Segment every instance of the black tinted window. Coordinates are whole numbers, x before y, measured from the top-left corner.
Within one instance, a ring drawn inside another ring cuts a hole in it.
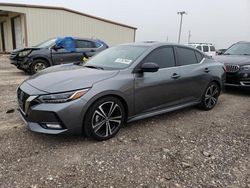
[[[76,48],[95,48],[95,46],[93,42],[89,41],[81,40],[77,40],[76,43]]]
[[[202,50],[201,46],[197,46],[196,48],[200,50]]]
[[[199,64],[201,62],[203,58],[204,58],[202,54],[198,52],[195,52],[198,62]]]
[[[165,48],[160,48],[155,50],[148,55],[144,60],[143,62],[153,62],[158,64],[160,68],[172,67],[175,66],[175,61],[174,52],[172,47],[163,47]]]
[[[208,46],[203,46],[203,52],[208,52],[209,50]]]
[[[195,54],[194,50],[185,48],[182,48],[178,47],[177,49],[178,57],[179,65],[188,65],[197,63],[196,55]]]

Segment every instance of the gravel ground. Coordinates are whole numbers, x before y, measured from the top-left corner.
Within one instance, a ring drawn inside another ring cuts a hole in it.
[[[11,65],[5,56],[0,56],[0,63],[0,187],[29,187],[33,188],[46,187],[146,187],[169,187],[173,188],[190,187],[207,187],[250,188],[250,92],[232,89],[224,93],[220,98],[218,105],[211,111],[207,112],[192,108],[188,108],[126,125],[115,138],[102,142],[97,142],[78,136],[51,136],[32,133],[27,129],[18,116],[15,94],[16,87],[28,76]],[[12,109],[16,110],[12,113],[5,113]]]

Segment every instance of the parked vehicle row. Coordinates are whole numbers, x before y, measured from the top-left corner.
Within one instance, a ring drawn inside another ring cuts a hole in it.
[[[85,53],[89,58],[96,54],[108,48],[107,44],[100,40],[96,40],[81,38],[74,37],[73,40],[76,51],[69,51],[61,46],[56,45],[57,37],[44,42],[36,46],[14,50],[10,56],[11,63],[17,67],[17,68],[29,73],[34,74],[48,67],[55,65],[63,64],[68,63],[73,63],[81,61]]]
[[[151,42],[153,43],[139,43],[119,45],[108,49],[96,55],[83,65],[61,65],[48,68],[36,74],[21,84],[17,91],[17,96],[21,114],[30,129],[35,132],[51,134],[61,134],[65,133],[78,134],[83,133],[97,140],[105,140],[115,136],[124,123],[141,119],[190,106],[196,105],[205,110],[211,110],[217,103],[222,88],[225,75],[224,66],[207,55],[196,49],[186,46],[174,44]]]

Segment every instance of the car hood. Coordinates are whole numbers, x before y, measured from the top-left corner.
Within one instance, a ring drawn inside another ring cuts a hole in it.
[[[28,50],[33,50],[31,51],[35,50],[38,50],[42,48],[31,47],[27,47],[25,48],[21,48],[13,50],[12,53],[16,53]]]
[[[112,71],[101,70],[88,68],[87,67],[79,66],[71,64],[66,64],[68,65],[61,65],[48,68],[38,73],[26,80],[27,83],[35,88],[43,91],[49,93],[56,93],[75,90],[80,89],[92,87],[93,84],[100,81],[110,78],[114,76],[119,72],[118,70]]]
[[[224,64],[242,65],[250,64],[250,54],[249,56],[247,55],[220,55],[212,57],[217,61],[218,61]]]

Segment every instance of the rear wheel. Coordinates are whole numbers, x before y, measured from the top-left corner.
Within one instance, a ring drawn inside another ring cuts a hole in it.
[[[87,136],[95,139],[100,141],[109,139],[116,135],[124,123],[125,119],[125,111],[123,106],[120,100],[114,97],[106,97],[100,99],[93,104],[90,108],[86,114],[84,124],[84,131]]]
[[[210,110],[214,108],[217,103],[220,91],[220,89],[217,83],[213,82],[211,82],[206,89],[206,90],[202,98],[202,100],[199,106],[201,109],[206,110]]]
[[[38,60],[33,60],[35,61],[31,64],[31,68],[30,70],[31,74],[34,74],[39,72],[44,69],[48,67],[48,65],[47,61],[46,61],[42,59],[36,59]]]

